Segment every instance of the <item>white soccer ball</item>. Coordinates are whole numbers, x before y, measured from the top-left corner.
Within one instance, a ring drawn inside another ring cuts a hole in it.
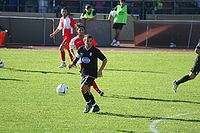
[[[117,13],[118,12],[114,10],[110,12],[111,16],[114,17],[115,17]]]
[[[56,89],[56,93],[60,95],[64,95],[68,92],[68,88],[67,85],[63,84],[59,84],[61,85],[58,85]]]

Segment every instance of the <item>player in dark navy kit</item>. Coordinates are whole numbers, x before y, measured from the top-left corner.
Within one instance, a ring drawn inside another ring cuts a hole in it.
[[[81,91],[86,102],[87,102],[86,106],[84,110],[84,113],[88,113],[92,108],[92,112],[98,112],[100,109],[98,105],[97,105],[91,92],[90,93],[90,88],[92,85],[95,79],[95,78],[100,77],[102,76],[102,72],[106,66],[107,60],[103,53],[98,49],[92,45],[92,41],[93,37],[90,35],[85,35],[83,40],[85,45],[80,47],[77,52],[76,58],[73,61],[71,65],[70,63],[68,67],[71,68],[76,65],[76,64],[80,57],[82,62],[81,73],[82,78],[81,87]],[[99,59],[103,62],[98,70],[98,60]]]
[[[195,60],[194,64],[189,74],[184,76],[180,79],[179,80],[175,80],[173,83],[173,88],[175,92],[176,92],[179,85],[190,80],[195,79],[195,78],[198,74],[200,71],[200,39],[195,49],[195,54],[196,52],[197,56]]]

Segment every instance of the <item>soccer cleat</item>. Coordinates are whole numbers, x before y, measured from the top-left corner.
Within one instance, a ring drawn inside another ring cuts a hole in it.
[[[99,112],[100,110],[99,106],[97,104],[93,107],[92,112]]]
[[[63,68],[67,66],[66,63],[62,62],[60,66],[57,67],[62,68]]]
[[[176,92],[178,87],[177,82],[175,79],[173,82],[173,87],[175,94]]]
[[[116,40],[114,39],[110,45],[113,46],[115,46]]]
[[[104,92],[101,91],[99,94],[99,96],[104,96]]]
[[[116,47],[119,47],[120,46],[120,42],[118,40],[115,44]]]
[[[92,106],[92,104],[86,104],[86,106],[83,112],[86,113],[87,113],[91,110]]]

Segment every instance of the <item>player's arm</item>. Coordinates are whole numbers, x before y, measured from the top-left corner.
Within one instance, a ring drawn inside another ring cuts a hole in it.
[[[102,63],[98,71],[98,77],[102,77],[102,72],[104,69],[107,63],[107,58],[105,58],[102,62]]]
[[[68,65],[69,70],[70,69],[75,66],[76,66],[76,64],[81,56],[80,53],[79,55],[77,51],[77,54],[75,58],[74,59],[71,64]]]
[[[50,36],[51,38],[55,36],[57,33],[61,31],[63,27],[62,26],[61,21],[60,21],[58,26],[54,32],[50,34]]]
[[[107,63],[107,59],[104,55],[100,50],[95,51],[97,52],[97,56],[102,62],[101,66],[99,68],[98,73],[98,77],[102,77],[102,72],[104,69]]]
[[[86,10],[83,10],[85,11],[81,14],[80,19],[87,19],[83,16],[86,14]]]

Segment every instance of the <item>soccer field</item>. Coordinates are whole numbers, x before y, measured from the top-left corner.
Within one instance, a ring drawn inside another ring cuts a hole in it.
[[[79,67],[69,70],[66,68],[62,69],[56,68],[60,64],[59,51],[54,49],[12,49],[0,48],[0,58],[5,62],[5,67],[0,68],[0,133],[69,133],[67,132],[78,133],[113,133],[117,132],[122,133],[144,132],[161,133],[200,133],[200,86],[199,77],[192,81],[180,85],[176,93],[173,92],[172,83],[173,79],[178,79],[188,73],[196,56],[193,52],[186,52],[132,51],[127,52],[113,51],[103,51],[108,60],[107,66],[103,72],[103,77],[96,80],[98,85],[104,91],[105,96],[101,97],[92,89],[92,93],[101,109],[99,113],[92,113],[84,114],[83,110],[85,106],[85,102],[80,91],[80,83],[81,79],[79,73]],[[56,87],[61,83],[65,83],[69,87],[69,91],[64,97],[56,94]]]

